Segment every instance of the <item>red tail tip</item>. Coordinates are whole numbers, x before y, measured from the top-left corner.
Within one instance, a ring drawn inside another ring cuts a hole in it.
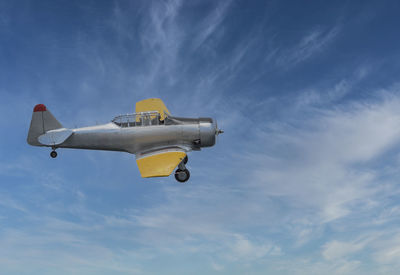
[[[42,111],[46,111],[46,106],[43,104],[37,104],[34,108],[34,110],[32,111],[37,112]]]

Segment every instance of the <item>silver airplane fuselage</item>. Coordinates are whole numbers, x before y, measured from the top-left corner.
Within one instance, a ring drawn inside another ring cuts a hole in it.
[[[122,151],[136,154],[150,150],[154,150],[171,146],[178,146],[186,148],[190,150],[198,150],[202,147],[209,147],[215,145],[215,137],[218,130],[214,121],[210,118],[189,119],[187,118],[175,118],[172,124],[165,123],[157,125],[135,126],[122,127],[113,122],[101,125],[71,129],[73,133],[66,141],[58,145],[51,146],[57,148],[69,148],[117,151]]]

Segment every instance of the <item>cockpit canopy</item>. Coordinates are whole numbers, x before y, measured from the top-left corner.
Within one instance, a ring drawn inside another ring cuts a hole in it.
[[[150,112],[131,113],[133,114],[120,115],[116,117],[112,120],[112,122],[121,127],[131,127],[142,126],[159,125],[164,123],[160,120],[161,116],[159,112],[155,111],[148,111]]]
[[[117,116],[111,121],[115,124],[119,126],[124,128],[129,127],[144,126],[167,125],[173,125],[194,124],[199,123],[202,121],[211,122],[212,124],[212,119],[208,118],[192,118],[172,117],[165,113],[162,117],[158,111],[149,111],[147,112],[141,112]],[[164,120],[161,119],[164,117]]]

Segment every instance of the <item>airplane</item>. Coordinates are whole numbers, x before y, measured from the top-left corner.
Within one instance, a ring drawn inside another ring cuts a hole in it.
[[[216,137],[224,132],[218,128],[216,121],[211,118],[188,118],[172,116],[161,99],[157,98],[149,98],[136,103],[135,113],[117,116],[110,122],[106,124],[79,128],[64,128],[51,113],[44,104],[39,104],[34,107],[27,139],[28,144],[33,146],[52,147],[50,155],[53,159],[57,157],[56,148],[67,148],[118,151],[135,154],[137,163],[141,176],[145,178],[154,177],[168,177],[177,166],[175,177],[178,182],[186,182],[191,175],[185,165],[188,161],[187,152],[192,151],[199,151],[203,147],[210,147],[215,145]]]

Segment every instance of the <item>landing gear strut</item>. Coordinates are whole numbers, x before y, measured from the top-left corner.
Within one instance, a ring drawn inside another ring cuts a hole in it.
[[[50,155],[52,158],[56,158],[57,157],[57,153],[54,149],[53,151],[51,151]]]
[[[186,155],[185,157],[182,161],[178,166],[178,168],[175,172],[175,179],[180,182],[184,182],[188,181],[190,177],[190,173],[188,169],[187,170],[185,164],[187,163],[188,159],[188,158]]]

